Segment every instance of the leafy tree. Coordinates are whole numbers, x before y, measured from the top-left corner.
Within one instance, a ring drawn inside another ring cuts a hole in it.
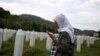
[[[100,31],[98,31],[99,35],[100,38]]]

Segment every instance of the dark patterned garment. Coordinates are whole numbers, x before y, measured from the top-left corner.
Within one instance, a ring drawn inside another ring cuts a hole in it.
[[[53,43],[51,49],[51,56],[55,56],[55,55],[57,49],[57,45],[56,47],[55,43]]]
[[[51,56],[73,56],[74,46],[74,45],[71,41],[69,34],[66,32],[61,32],[60,34],[59,32],[59,36],[57,42],[58,43],[53,43],[53,46],[51,50]]]

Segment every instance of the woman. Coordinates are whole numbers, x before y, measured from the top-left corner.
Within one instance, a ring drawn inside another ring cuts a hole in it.
[[[59,35],[57,40],[54,35],[52,34],[54,33],[48,32],[47,31],[48,34],[52,39],[54,43],[53,44],[53,49],[52,47],[53,52],[52,50],[51,56],[73,56],[74,46],[74,36],[73,38],[74,34],[74,29],[73,28],[66,18],[63,14],[59,14],[61,15],[57,15],[54,20],[55,24],[58,29]]]

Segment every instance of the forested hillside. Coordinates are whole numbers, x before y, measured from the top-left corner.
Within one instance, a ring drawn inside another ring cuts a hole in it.
[[[9,11],[7,11],[2,8],[0,8],[0,28],[5,28],[14,29],[18,30],[16,29],[30,30],[40,31],[44,31],[48,30],[49,31],[56,32],[56,30],[54,28],[53,22],[45,20],[37,16],[33,15],[29,15],[25,14],[21,15],[11,15]]]
[[[19,29],[28,30],[32,30],[37,31],[46,32],[47,30],[53,32],[57,32],[57,31],[54,26],[54,23],[50,21],[45,20],[38,16],[25,14],[19,15],[13,15],[8,11],[0,7],[0,28],[4,28],[13,29],[17,29],[15,30]],[[75,34],[79,35],[77,34],[84,35],[93,35],[94,31],[95,32],[97,31],[89,30],[83,30],[83,31],[79,29],[75,28]]]

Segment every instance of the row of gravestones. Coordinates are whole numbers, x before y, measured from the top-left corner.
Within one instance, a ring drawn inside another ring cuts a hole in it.
[[[24,41],[24,37],[26,37],[25,41],[29,41],[29,43],[30,47],[34,47],[35,43],[35,39],[41,38],[39,39],[42,40],[46,38],[46,49],[50,50],[52,45],[52,41],[50,37],[49,37],[47,33],[41,32],[27,31],[18,30],[16,33],[15,45],[14,50],[14,55],[12,56],[22,56],[23,48]],[[56,37],[58,34],[55,34]]]
[[[51,49],[52,41],[48,35],[47,33],[42,32],[28,31],[24,31],[20,29],[18,31],[9,29],[1,29],[0,27],[0,47],[1,49],[2,41],[7,41],[12,35],[16,33],[15,43],[14,50],[14,55],[12,56],[22,56],[23,48],[24,40],[24,38],[26,42],[29,41],[29,43],[30,47],[34,47],[35,43],[35,39],[40,38],[40,40],[42,40],[46,38],[46,47],[49,51]],[[75,36],[75,38],[77,45],[76,49],[79,53],[81,50],[81,45],[85,40],[86,42],[88,47],[90,47],[91,43],[93,45],[95,40],[97,39],[95,37],[85,36],[81,36],[77,35],[79,36]],[[58,34],[55,34],[56,37]]]
[[[17,30],[6,29],[2,30],[4,29],[0,28],[0,47],[1,49],[2,41],[7,41],[16,31]]]
[[[26,42],[29,41],[29,43],[30,47],[34,47],[35,43],[35,39],[39,39],[38,38],[41,40],[46,39],[46,49],[50,50],[51,49],[52,41],[50,37],[49,37],[47,33],[42,32],[28,31],[24,31],[20,29],[16,31],[17,30],[5,29],[0,28],[0,47],[1,49],[2,41],[7,41],[12,35],[13,37],[13,34],[17,35],[15,36],[16,38],[15,39],[14,52],[13,56],[22,56],[23,48],[24,40],[24,38]],[[57,34],[54,35],[57,36]]]
[[[83,36],[77,35],[79,36],[75,36],[77,46],[76,47],[76,51],[79,52],[81,51],[81,46],[85,41],[87,45],[87,47],[93,46],[92,45],[94,44],[95,40],[99,40],[100,39],[95,37],[89,36]]]

